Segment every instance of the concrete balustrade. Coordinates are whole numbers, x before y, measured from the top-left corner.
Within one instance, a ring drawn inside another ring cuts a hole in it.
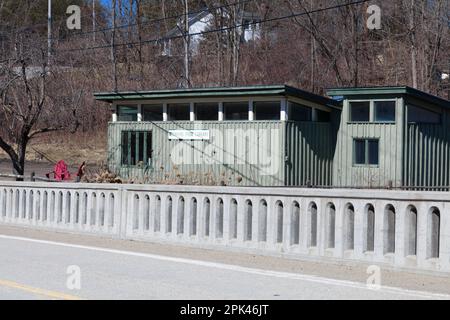
[[[445,192],[414,192],[367,190],[273,188],[233,188],[185,186],[126,185],[11,182],[0,182],[0,224],[13,225],[146,241],[190,245],[205,248],[213,248],[318,260],[351,261],[385,265],[412,270],[450,273],[450,197]]]

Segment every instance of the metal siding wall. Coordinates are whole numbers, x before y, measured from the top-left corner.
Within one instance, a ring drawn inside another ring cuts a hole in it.
[[[331,185],[331,179],[332,165],[334,150],[334,145],[332,133],[332,128],[330,123],[307,122],[288,122],[286,126],[286,139],[287,143],[286,148],[288,162],[286,164],[286,185],[291,186],[306,186],[308,182],[314,186],[326,186]]]
[[[194,182],[209,185],[215,185],[219,184],[247,186],[284,186],[284,156],[285,134],[284,123],[272,121],[255,121],[251,122],[225,121],[223,122],[159,122],[155,123],[145,122],[122,123],[118,122],[109,124],[109,168],[124,178],[134,179],[138,182],[144,181],[149,182],[176,182],[183,178],[186,184]],[[153,170],[146,171],[140,168],[129,168],[120,166],[120,136],[122,130],[153,130]],[[269,175],[260,175],[261,167],[267,159],[258,159],[256,164],[249,163],[249,151],[251,141],[259,141],[261,137],[260,130],[268,130],[278,130],[278,139],[271,147],[275,152],[279,167],[277,171]],[[217,143],[209,141],[186,141],[182,143],[182,152],[188,152],[192,164],[173,165],[173,161],[175,147],[179,141],[168,141],[168,131],[178,129],[217,130],[222,133],[222,138],[211,131],[212,139],[219,139]],[[223,152],[225,159],[229,159],[232,163],[228,165],[205,163],[205,147],[208,151]],[[226,130],[237,135],[232,140],[225,134]],[[247,139],[240,135],[245,133],[250,130]],[[237,155],[242,155],[245,159],[237,159]],[[220,144],[224,147],[222,151]],[[238,182],[240,176],[242,181]]]
[[[425,124],[408,124],[407,129],[407,148],[405,145],[407,158],[405,160],[405,178],[404,185],[410,187],[444,187],[449,186],[449,182],[450,137],[450,133],[443,125]]]
[[[401,180],[398,174],[401,170],[398,166],[396,159],[400,156],[397,143],[397,134],[396,125],[386,124],[346,124],[344,130],[340,130],[338,136],[339,142],[336,152],[336,156],[334,184],[337,186],[374,187],[384,187],[388,185],[389,181],[392,181],[394,186],[399,185]],[[359,166],[353,166],[353,140],[356,138],[379,139],[379,167]]]
[[[403,135],[401,122],[403,117],[403,103],[399,102],[397,108],[395,124],[373,123],[348,123],[348,102],[345,101],[337,137],[336,149],[333,166],[333,185],[340,187],[386,187],[391,180],[394,187],[401,186],[402,174],[402,169]],[[354,138],[379,139],[379,167],[359,166],[353,166],[353,142]]]

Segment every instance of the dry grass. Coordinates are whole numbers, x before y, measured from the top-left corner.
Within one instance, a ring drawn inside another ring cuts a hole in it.
[[[56,162],[63,159],[69,166],[77,166],[84,161],[91,165],[100,166],[105,163],[107,158],[106,133],[94,134],[96,133],[87,134],[77,133],[79,134],[59,133],[41,137],[33,140],[29,144],[26,159],[28,161]],[[9,159],[6,153],[0,149],[0,159]]]

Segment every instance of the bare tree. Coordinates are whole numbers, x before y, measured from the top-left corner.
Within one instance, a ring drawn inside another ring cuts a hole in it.
[[[11,59],[2,65],[0,72],[0,116],[3,125],[0,131],[0,148],[4,150],[11,159],[13,167],[13,172],[18,175],[23,175],[25,168],[25,160],[28,143],[34,138],[40,134],[67,129],[69,124],[55,121],[55,117],[51,115],[55,113],[55,108],[50,113],[51,103],[48,98],[49,88],[53,86],[56,71],[49,72],[46,60],[45,50],[41,50],[39,59],[34,59],[30,56],[23,55],[15,59]],[[71,114],[76,117],[75,113]]]
[[[116,0],[112,0],[112,22],[113,28],[112,26],[111,45],[111,55],[112,69],[113,81],[114,91],[118,91],[118,84],[117,69],[116,50],[115,46],[116,46],[115,40],[116,36],[116,15],[117,5]]]

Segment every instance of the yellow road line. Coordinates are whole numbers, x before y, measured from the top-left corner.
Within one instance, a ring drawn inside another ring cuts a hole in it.
[[[2,286],[15,289],[20,290],[38,295],[45,296],[49,298],[55,299],[68,300],[82,300],[81,298],[76,296],[70,295],[64,293],[53,291],[37,288],[32,287],[24,285],[11,281],[5,280],[1,280],[0,278],[0,286]]]

